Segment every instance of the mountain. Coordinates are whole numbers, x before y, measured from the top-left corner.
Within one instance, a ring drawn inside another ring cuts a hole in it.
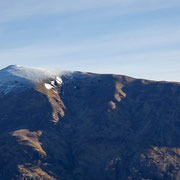
[[[0,72],[0,179],[5,180],[114,180],[180,180],[180,83],[176,82],[159,82],[133,78],[121,75],[103,74],[98,74],[78,72],[58,72],[42,69],[30,68],[13,65],[1,70]]]

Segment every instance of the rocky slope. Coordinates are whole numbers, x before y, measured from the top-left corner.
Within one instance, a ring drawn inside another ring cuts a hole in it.
[[[5,180],[42,180],[48,180],[52,179],[63,180],[156,180],[162,180],[166,179],[175,180],[180,180],[180,83],[159,82],[136,79],[130,77],[118,75],[108,75],[77,72],[67,73],[48,72],[45,70],[26,68],[15,66],[11,66],[0,71],[0,175],[0,179]]]

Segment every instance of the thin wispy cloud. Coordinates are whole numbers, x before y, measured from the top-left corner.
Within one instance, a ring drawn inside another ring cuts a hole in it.
[[[24,64],[24,59],[26,59],[26,64],[37,66],[39,61],[44,62],[44,66],[54,68],[58,66],[62,69],[80,70],[109,73],[119,73],[137,77],[141,77],[141,74],[147,74],[143,77],[154,79],[153,73],[157,74],[162,73],[166,74],[166,71],[176,71],[176,75],[180,64],[179,60],[180,54],[179,47],[175,50],[170,46],[176,45],[180,40],[180,35],[177,35],[180,29],[177,24],[177,27],[170,27],[167,29],[162,28],[161,30],[157,31],[157,27],[146,28],[137,30],[132,33],[129,32],[119,33],[111,35],[102,36],[97,39],[96,38],[83,41],[69,45],[56,46],[52,44],[35,44],[30,46],[12,49],[5,49],[0,51],[0,59],[6,59],[6,63],[11,61],[15,56],[17,64]],[[159,78],[159,80],[163,80],[163,78]],[[178,78],[173,77],[178,81]],[[171,80],[170,78],[166,80]]]
[[[150,28],[148,27],[143,29],[139,29],[132,32],[130,31],[108,35],[105,35],[94,38],[90,38],[86,40],[79,40],[79,42],[75,42],[71,44],[67,45],[66,43],[60,46],[54,45],[53,43],[49,44],[39,43],[41,44],[32,44],[28,46],[18,48],[8,49],[4,49],[0,50],[0,56],[4,55],[9,55],[12,53],[23,54],[23,52],[28,53],[27,55],[32,54],[45,56],[50,55],[63,55],[75,53],[81,53],[89,51],[99,50],[99,54],[104,54],[104,50],[109,53],[117,51],[118,52],[124,53],[133,52],[140,52],[147,49],[149,52],[149,48],[156,50],[160,48],[165,48],[163,47],[171,48],[171,45],[179,44],[180,40],[180,26],[177,26],[166,29],[163,26],[161,30],[156,26]],[[178,45],[177,48],[180,48]]]
[[[70,0],[52,0],[54,1],[48,0],[38,0],[40,1],[32,0],[29,1],[19,0],[14,1],[8,0],[4,1],[0,1],[0,22],[13,21],[11,20],[26,18],[32,16],[47,14],[56,13],[67,13],[85,10],[87,9],[108,7],[115,6],[119,8],[119,12],[127,13],[128,12],[140,11],[155,10],[163,8],[174,7],[180,6],[180,2],[177,0],[170,1],[168,0],[153,0],[149,1],[141,0],[97,0],[99,1],[93,0],[78,0],[74,1]]]

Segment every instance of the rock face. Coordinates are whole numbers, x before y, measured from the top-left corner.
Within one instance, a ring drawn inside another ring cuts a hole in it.
[[[59,77],[47,76],[41,81],[36,82],[31,86],[20,91],[10,91],[0,94],[0,179],[5,180],[54,180],[144,180],[180,180],[180,83],[159,82],[136,79],[125,76],[117,75],[104,75],[88,73],[75,72],[70,74],[65,74],[61,76],[62,82]],[[18,83],[20,81],[15,78]]]

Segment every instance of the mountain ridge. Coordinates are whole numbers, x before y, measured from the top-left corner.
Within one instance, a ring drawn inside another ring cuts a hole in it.
[[[127,76],[106,74],[101,74],[74,72],[70,74],[61,75],[62,83],[56,82],[56,77],[46,79],[37,83],[32,88],[28,88],[23,91],[11,93],[5,96],[0,96],[0,179],[6,180],[13,179],[21,180],[28,179],[28,180],[41,179],[48,180],[52,179],[63,180],[126,180],[145,180],[143,179],[158,180],[169,179],[175,180],[180,178],[180,113],[179,109],[180,105],[180,84],[178,83],[151,81],[132,78]],[[52,88],[46,88],[45,83],[51,85]]]
[[[36,82],[40,82],[46,79],[54,78],[55,76],[68,75],[75,73],[88,74],[95,74],[100,75],[100,73],[87,72],[75,71],[70,71],[58,70],[52,69],[50,70],[46,68],[32,67],[18,65],[14,64],[16,65],[10,65],[2,69],[0,69],[0,72],[4,72],[3,73],[7,72],[12,75],[17,77],[21,77],[28,80]],[[180,83],[180,82],[176,81],[170,81],[160,80],[162,81],[154,80],[150,80],[142,78],[134,78],[135,79],[136,79],[158,82]],[[116,75],[123,76],[131,78],[133,77],[125,75],[117,74],[113,74]],[[103,75],[113,75],[110,73],[106,74]],[[31,78],[30,74],[31,75],[33,76]],[[1,79],[0,79],[1,82],[3,80]],[[28,75],[29,73],[30,75]]]

